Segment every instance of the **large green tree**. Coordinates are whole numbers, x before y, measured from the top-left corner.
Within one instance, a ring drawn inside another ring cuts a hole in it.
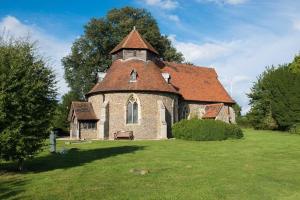
[[[27,41],[15,40],[5,40],[0,37],[0,159],[10,160],[14,160],[18,161],[19,170],[22,170],[23,162],[26,158],[31,157],[43,146],[44,139],[48,137],[50,128],[50,123],[55,106],[56,100],[55,75],[47,66],[45,62],[36,52],[33,44]]]
[[[287,130],[296,124],[300,123],[300,69],[299,71],[300,61],[299,56],[296,56],[294,60],[290,64],[280,65],[277,67],[266,68],[268,69],[260,75],[257,81],[252,88],[250,94],[249,94],[251,109],[247,116],[248,116],[253,126],[258,129],[276,129]]]
[[[132,29],[135,26],[145,39],[150,42],[164,60],[170,61],[183,62],[184,60],[183,55],[175,50],[167,36],[161,34],[156,21],[147,10],[129,7],[118,9],[113,9],[107,13],[104,17],[91,19],[84,27],[84,34],[74,42],[70,54],[62,59],[62,61],[65,71],[65,78],[72,91],[78,94],[82,99],[95,83],[97,72],[103,72],[111,65],[111,57],[109,53]]]
[[[275,70],[276,69],[272,66],[271,68],[266,68],[266,70],[259,76],[257,80],[254,84],[251,89],[251,92],[247,95],[250,99],[251,110],[250,111],[247,115],[253,127],[257,129],[276,129],[278,126],[272,115],[271,104],[271,98],[270,91],[266,87],[266,83],[271,72]]]
[[[289,129],[292,125],[300,123],[300,73],[290,67],[295,65],[290,64],[290,65],[281,66],[277,69],[271,72],[268,79],[266,83],[266,87],[271,95],[270,103],[273,116],[276,120],[278,124],[280,129],[285,130]]]

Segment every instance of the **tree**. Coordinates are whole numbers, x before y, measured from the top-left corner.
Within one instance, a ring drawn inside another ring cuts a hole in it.
[[[278,67],[267,68],[265,72],[259,77],[257,81],[252,88],[250,94],[249,94],[251,109],[247,116],[248,116],[254,127],[258,129],[275,129],[286,130],[290,129],[294,125],[300,123],[300,73],[299,69],[300,63],[300,57],[296,56],[292,63],[283,65],[279,65]]]
[[[68,117],[68,115],[72,101],[75,101],[80,99],[78,95],[75,93],[71,91],[62,96],[62,99],[60,103],[59,102],[56,108],[53,120],[53,127],[59,129],[60,129],[65,132],[68,131],[69,127],[69,123],[67,119]]]
[[[44,139],[48,137],[50,126],[51,117],[55,108],[56,98],[55,78],[54,74],[47,66],[45,62],[36,52],[33,44],[27,41],[17,40],[6,40],[0,37],[0,159],[9,160],[14,160],[18,161],[18,169],[22,171],[24,160],[34,155],[40,150],[43,145]]]
[[[271,98],[270,92],[266,87],[266,82],[268,81],[268,77],[271,72],[275,70],[274,66],[271,67],[266,69],[258,78],[251,89],[251,91],[248,95],[249,99],[250,97],[250,102],[251,108],[247,116],[252,126],[256,129],[275,129],[278,127],[276,122],[273,117],[271,107]]]
[[[170,61],[183,62],[184,59],[182,54],[176,51],[167,36],[161,34],[156,21],[149,12],[144,9],[126,7],[119,9],[113,9],[108,12],[106,16],[98,19],[92,18],[84,27],[84,34],[74,42],[70,54],[62,59],[62,61],[65,71],[65,78],[72,91],[78,94],[83,99],[85,94],[89,91],[96,82],[96,78],[97,72],[105,72],[111,64],[111,57],[109,53],[132,29],[135,26],[145,39],[150,42],[164,60]]]
[[[234,108],[236,118],[242,117],[241,116],[241,106],[240,105],[236,103],[236,104],[233,105],[233,110]]]
[[[278,124],[280,129],[285,130],[290,129],[292,125],[300,123],[300,73],[294,70],[295,69],[290,67],[295,65],[285,65],[281,66],[274,71],[270,73],[268,81],[266,83],[266,87],[271,95],[270,103],[273,116],[276,120]]]
[[[291,68],[292,72],[299,73],[300,73],[300,54],[298,55],[296,55],[292,63],[289,64],[289,68]]]

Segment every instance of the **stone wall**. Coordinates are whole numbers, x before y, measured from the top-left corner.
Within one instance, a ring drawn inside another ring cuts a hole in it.
[[[171,135],[171,127],[173,122],[174,114],[174,107],[177,107],[176,102],[177,104],[177,95],[165,93],[152,93],[146,92],[126,93],[119,92],[121,93],[113,93],[99,94],[89,97],[88,101],[92,103],[95,112],[97,117],[100,116],[100,108],[104,101],[108,102],[108,113],[107,117],[108,125],[108,130],[107,139],[113,139],[113,133],[123,130],[126,131],[133,131],[134,135],[136,139],[156,139],[160,137],[160,133],[158,133],[159,118],[158,101],[161,101],[165,107],[166,112],[167,133],[169,138]],[[133,95],[138,99],[139,109],[139,119],[137,124],[126,124],[126,107],[128,99]],[[97,130],[99,133],[99,127],[97,123]]]
[[[97,134],[95,138],[100,138],[99,127],[101,126],[100,122],[101,123],[100,119],[101,111],[101,107],[103,103],[104,99],[104,95],[102,94],[97,94],[99,95],[92,96],[88,98],[88,102],[92,103],[93,109],[98,120],[96,125],[97,129]]]
[[[182,113],[183,107],[187,107],[189,111],[188,118],[189,119],[193,118],[194,117],[201,119],[205,112],[205,105],[209,103],[207,103],[183,101],[180,104],[179,112]],[[228,105],[224,105],[216,118],[216,120],[220,120],[229,123],[236,123],[235,118],[235,113],[232,107]],[[180,115],[181,116],[183,114],[180,114]]]
[[[72,116],[72,118],[70,124],[70,139],[80,139],[78,138],[79,128],[79,124],[76,117]]]
[[[236,123],[235,118],[235,114],[234,110],[231,106],[225,105],[224,105],[220,111],[217,117],[216,116],[216,120],[220,120],[228,123],[234,123],[234,124]]]
[[[221,108],[221,109],[217,117],[216,116],[216,120],[225,121],[223,122],[229,123],[229,107],[225,105]]]
[[[81,129],[80,132],[80,139],[96,139],[97,137],[97,129]]]
[[[188,114],[187,119],[196,118],[202,118],[203,113],[204,115],[205,103],[197,102],[181,101],[180,104],[179,109],[178,113],[179,112],[180,119],[184,118],[183,113],[182,113],[185,107],[188,111]]]

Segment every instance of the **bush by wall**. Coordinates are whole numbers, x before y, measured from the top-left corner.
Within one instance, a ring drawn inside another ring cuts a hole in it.
[[[188,120],[182,120],[177,123],[173,124],[172,131],[175,138],[189,140],[204,141],[208,141],[225,140],[229,138],[235,139],[239,139],[243,137],[243,133],[242,131],[237,125],[231,124],[216,120],[207,120],[195,119],[192,119]]]

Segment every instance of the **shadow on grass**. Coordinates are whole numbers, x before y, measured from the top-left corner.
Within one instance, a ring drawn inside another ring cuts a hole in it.
[[[13,200],[22,199],[17,196],[17,195],[23,192],[25,191],[21,189],[24,184],[25,186],[25,181],[23,180],[13,179],[15,180],[6,180],[0,179],[0,199],[15,199]],[[1,172],[0,175],[1,176],[2,176]]]
[[[132,153],[141,150],[145,148],[144,146],[120,146],[118,147],[113,147],[82,150],[75,148],[70,149],[66,154],[49,154],[45,156],[37,157],[31,160],[25,161],[25,166],[26,172],[36,172],[36,173],[54,170],[57,169],[65,169],[80,166],[93,161],[124,154]],[[12,163],[8,163],[0,167],[0,171],[3,170],[10,171],[14,170]]]

